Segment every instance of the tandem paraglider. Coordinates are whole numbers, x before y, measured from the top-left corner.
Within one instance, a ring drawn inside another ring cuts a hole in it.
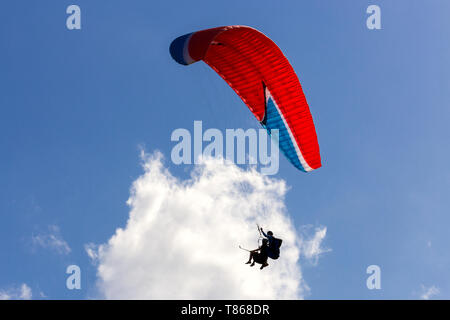
[[[261,244],[258,248],[253,250],[249,250],[239,246],[240,249],[250,252],[249,259],[246,263],[253,267],[256,263],[261,264],[261,270],[268,266],[268,258],[275,260],[280,257],[280,248],[282,243],[282,239],[275,238],[272,231],[268,231],[266,235],[265,231],[261,228],[257,224],[258,231],[260,235]]]

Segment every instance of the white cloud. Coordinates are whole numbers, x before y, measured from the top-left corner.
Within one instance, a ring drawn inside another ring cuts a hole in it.
[[[86,252],[94,265],[97,264],[98,260],[98,250],[99,246],[93,243],[89,243],[84,246]]]
[[[301,232],[300,241],[301,254],[313,264],[317,264],[320,256],[325,253],[331,251],[331,249],[322,247],[322,243],[325,237],[326,237],[327,229],[326,227],[316,227],[312,236],[310,231],[313,226],[309,225],[301,228],[302,234]]]
[[[428,288],[423,285],[422,286],[422,291],[421,296],[420,294],[421,299],[428,300],[432,298],[434,296],[438,295],[440,292],[439,288],[433,285],[434,286],[428,287]]]
[[[26,284],[24,282],[19,288],[15,288],[4,290],[0,290],[0,300],[30,300],[32,297],[32,291],[30,287]]]
[[[37,246],[53,250],[60,254],[69,254],[71,251],[71,249],[65,240],[61,236],[59,227],[55,225],[50,225],[48,228],[48,232],[38,234],[32,236],[32,242],[35,247]]]
[[[190,179],[181,181],[172,176],[163,166],[160,153],[152,156],[143,156],[145,173],[134,182],[128,202],[130,213],[126,227],[117,229],[107,243],[96,247],[91,244],[86,246],[87,254],[98,262],[98,288],[102,296],[109,299],[290,299],[303,298],[309,289],[305,283],[298,263],[301,243],[287,214],[283,199],[288,188],[284,181],[267,177],[254,170],[243,170],[231,163],[216,159],[206,159],[194,171]],[[261,271],[257,266],[252,268],[243,263],[248,259],[248,253],[238,249],[238,244],[255,249],[258,237],[256,222],[283,239],[280,258],[275,261],[269,260],[270,266]],[[323,240],[324,234],[318,237]]]

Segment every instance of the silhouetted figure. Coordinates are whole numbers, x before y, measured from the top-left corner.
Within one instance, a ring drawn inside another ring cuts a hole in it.
[[[267,260],[268,258],[267,252],[268,248],[268,242],[267,238],[262,240],[262,245],[257,249],[250,251],[249,261],[245,263],[250,265],[252,268],[256,263],[261,264],[260,270],[261,268],[261,271],[264,267],[268,266]],[[253,263],[252,261],[253,258]]]
[[[272,231],[268,231],[266,235],[262,228],[260,228],[261,231],[264,237],[266,237],[268,242],[267,255],[270,258],[275,260],[279,258],[280,253],[280,249],[279,249],[282,243],[282,240],[274,237]]]

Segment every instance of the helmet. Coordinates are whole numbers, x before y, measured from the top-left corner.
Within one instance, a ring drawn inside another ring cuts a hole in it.
[[[273,232],[272,231],[268,231],[267,234],[271,236],[273,236]]]

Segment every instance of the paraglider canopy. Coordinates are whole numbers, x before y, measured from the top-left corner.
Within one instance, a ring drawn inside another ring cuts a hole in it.
[[[170,44],[170,53],[174,60],[181,64],[186,65],[202,60],[220,75],[242,99],[257,119],[270,133],[274,129],[279,130],[279,147],[293,165],[304,172],[309,172],[322,166],[316,132],[311,113],[300,83],[291,65],[276,44],[258,30],[245,26],[224,26],[190,33],[177,38]]]

